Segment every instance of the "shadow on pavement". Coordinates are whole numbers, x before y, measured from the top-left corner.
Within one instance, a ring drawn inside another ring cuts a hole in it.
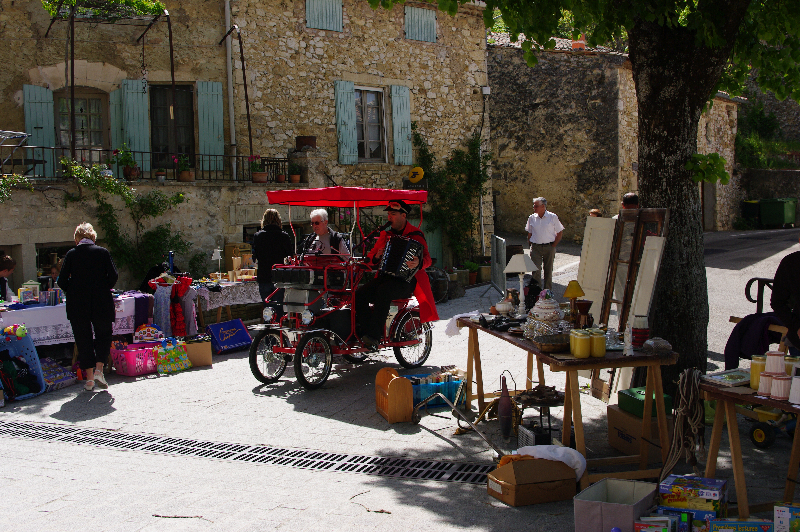
[[[100,418],[109,414],[115,411],[114,405],[114,398],[108,391],[96,392],[91,392],[83,391],[61,405],[60,410],[49,416],[55,419],[67,422],[77,422],[90,420]]]
[[[798,243],[798,233],[795,229],[767,235],[763,232],[726,234],[706,236],[704,254],[706,268],[711,268],[731,270],[741,270],[784,251]]]

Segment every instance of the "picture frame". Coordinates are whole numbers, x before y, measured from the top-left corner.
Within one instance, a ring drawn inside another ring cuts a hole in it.
[[[703,376],[703,379],[724,386],[736,386],[749,385],[750,381],[750,372],[746,369],[738,368],[709,374]]]

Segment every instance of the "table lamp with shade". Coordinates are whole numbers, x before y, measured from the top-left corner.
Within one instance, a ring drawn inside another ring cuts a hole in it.
[[[220,261],[222,260],[221,249],[215,249],[212,256],[212,260],[218,260],[218,272],[221,276],[221,263]]]
[[[570,313],[571,321],[576,325],[578,321],[577,317],[578,313],[576,303],[577,298],[585,296],[585,294],[578,281],[572,279],[568,284],[564,293],[564,297],[570,300]]]
[[[523,281],[525,273],[535,272],[539,270],[528,255],[524,254],[515,254],[509,261],[503,273],[515,273],[519,275],[520,289],[520,300],[518,312],[518,316],[524,316],[526,313]]]

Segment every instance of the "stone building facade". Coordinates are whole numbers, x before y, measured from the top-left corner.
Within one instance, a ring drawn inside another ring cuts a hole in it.
[[[493,172],[497,231],[523,233],[525,221],[532,212],[531,200],[539,195],[548,198],[548,209],[557,214],[565,227],[564,238],[581,240],[588,210],[599,207],[607,217],[617,213],[623,193],[637,190],[638,117],[635,89],[628,60],[624,55],[606,51],[572,51],[571,41],[559,39],[555,50],[542,52],[536,67],[528,67],[518,46],[501,41],[489,47],[488,60],[491,87],[492,147],[495,156]],[[728,171],[732,173],[737,101],[719,96],[711,110],[700,119],[697,150],[701,153],[719,152],[728,162]],[[738,207],[739,194],[735,175],[730,185],[708,185],[702,188],[707,210],[706,229],[729,229]]]
[[[243,226],[257,224],[267,204],[264,191],[273,185],[258,185],[230,177],[231,158],[216,164],[210,156],[250,155],[247,113],[248,104],[254,154],[264,157],[290,157],[304,167],[301,187],[334,185],[400,188],[414,162],[409,126],[415,121],[434,152],[442,160],[479,130],[488,143],[490,125],[481,88],[488,85],[485,35],[480,7],[464,5],[454,17],[433,10],[427,2],[408,2],[388,10],[373,10],[365,0],[181,0],[167,2],[172,28],[180,135],[175,136],[164,118],[171,93],[170,50],[167,25],[163,18],[139,40],[148,22],[138,25],[76,23],[75,63],[76,97],[90,108],[92,147],[110,150],[126,145],[141,154],[164,151],[160,162],[156,153],[139,160],[144,180],[136,185],[139,190],[163,186],[150,179],[156,167],[172,165],[166,153],[192,153],[198,181],[180,186],[190,199],[162,219],[182,229],[199,250],[242,241]],[[0,48],[0,112],[4,119],[0,129],[33,132],[30,144],[40,146],[69,146],[68,113],[65,127],[64,101],[69,102],[67,22],[55,22],[47,35],[50,19],[39,0],[18,0],[0,4],[0,27],[7,42],[16,44]],[[47,199],[53,192],[15,192],[10,204],[18,219],[1,221],[0,249],[9,249],[22,264],[13,280],[16,284],[33,276],[37,246],[69,241],[76,223],[92,215]],[[233,38],[230,49],[218,44],[233,23],[240,27],[245,63],[240,59],[238,42]],[[317,149],[294,153],[296,136],[315,136]],[[49,161],[48,185],[70,188],[59,179],[58,165]],[[485,208],[486,233],[493,233],[491,209]],[[89,150],[82,152],[89,161],[102,157]],[[45,119],[30,112],[36,104]],[[226,182],[214,181],[227,172]],[[244,71],[249,102],[245,100]]]

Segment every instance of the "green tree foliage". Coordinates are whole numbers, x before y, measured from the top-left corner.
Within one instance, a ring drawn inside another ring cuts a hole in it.
[[[104,241],[118,266],[129,268],[135,278],[142,278],[151,267],[164,261],[169,250],[188,261],[189,270],[194,277],[203,274],[207,255],[199,252],[192,253],[192,244],[186,240],[181,232],[173,230],[169,223],[159,224],[147,229],[150,220],[156,219],[172,208],[186,201],[185,196],[179,192],[169,196],[157,190],[152,190],[146,193],[138,193],[124,182],[102,174],[103,167],[96,165],[86,167],[77,162],[63,159],[67,176],[76,180],[82,191],[89,191],[97,206],[97,219],[99,228],[103,231]],[[121,224],[118,216],[119,208],[111,203],[113,197],[119,198],[123,203],[133,223],[133,232]],[[67,201],[82,201],[84,196],[66,195]]]
[[[0,175],[0,204],[11,199],[12,189],[19,189],[23,188],[29,190],[33,189],[32,185],[26,177],[14,174],[7,175]]]
[[[628,50],[638,107],[638,188],[642,207],[669,207],[671,221],[651,313],[651,334],[668,339],[680,356],[678,364],[664,369],[667,390],[683,368],[707,369],[707,328],[709,313],[703,251],[703,231],[699,190],[691,163],[696,152],[699,117],[719,89],[734,95],[742,94],[746,78],[756,68],[755,81],[760,88],[772,91],[778,98],[800,100],[800,2],[793,0],[628,0],[610,3],[604,0],[545,0],[541,1],[485,0],[484,23],[488,28],[495,24],[495,10],[499,10],[514,42],[522,33],[527,39],[521,44],[528,64],[535,66],[539,50],[555,47],[551,36],[556,35],[565,10],[572,14],[574,31],[587,34],[590,47],[617,40],[627,33]],[[439,9],[453,14],[465,0],[438,0]],[[368,0],[373,7],[389,7],[403,0]]]
[[[439,165],[434,154],[430,150],[427,142],[418,129],[416,123],[412,123],[413,143],[417,151],[417,165],[423,168],[428,185],[430,212],[425,215],[425,219],[429,221],[433,229],[442,228],[450,248],[454,253],[456,262],[460,262],[475,255],[476,235],[480,235],[478,208],[478,199],[486,193],[485,185],[488,180],[487,166],[490,158],[488,154],[481,154],[479,134],[475,133],[467,142],[466,150],[454,150],[443,166]]]
[[[739,165],[745,168],[762,169],[797,168],[796,164],[786,158],[786,154],[791,151],[800,151],[800,142],[785,141],[777,117],[772,113],[767,114],[764,109],[764,103],[754,94],[748,94],[749,103],[745,106],[740,106],[738,116],[738,129],[736,139],[736,158]]]
[[[62,15],[77,4],[76,15],[84,17],[108,20],[112,21],[127,18],[134,18],[144,16],[153,16],[163,14],[165,8],[164,4],[157,0],[97,0],[90,2],[83,0],[42,0],[42,5],[53,18],[59,14],[58,8],[60,3]]]

